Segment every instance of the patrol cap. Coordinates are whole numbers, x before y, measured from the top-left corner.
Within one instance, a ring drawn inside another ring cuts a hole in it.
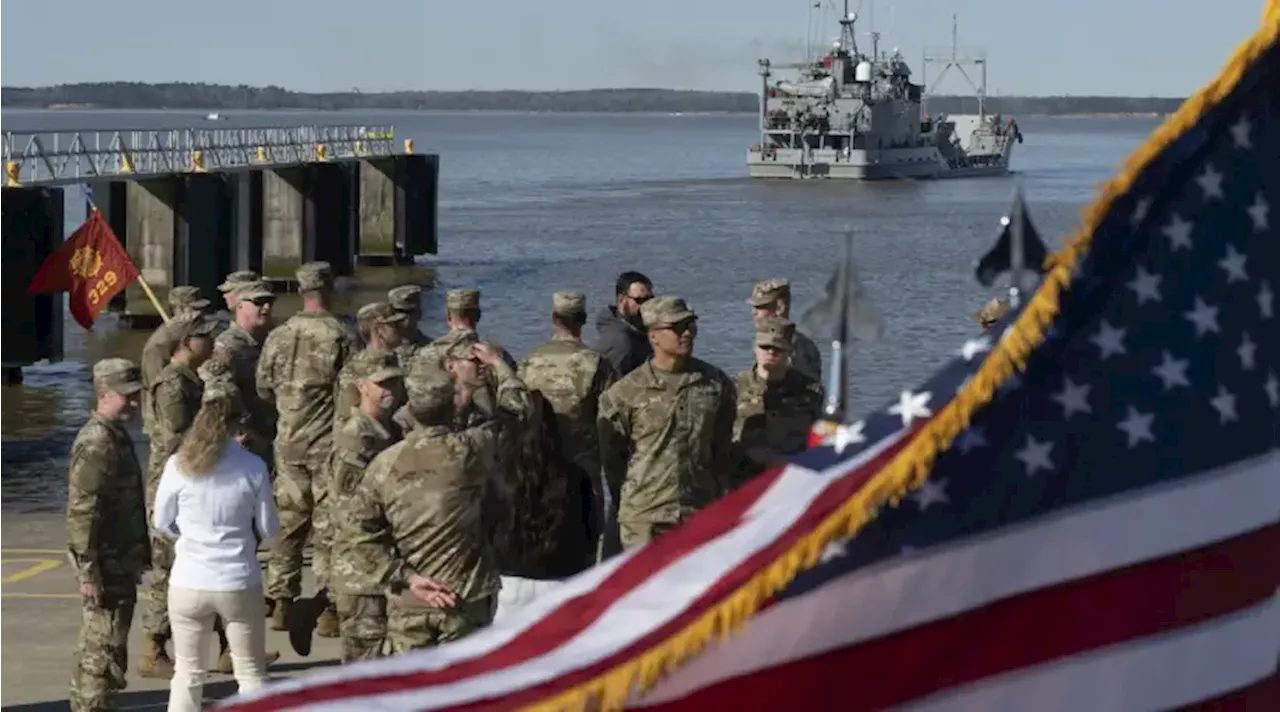
[[[675,324],[690,318],[696,318],[696,314],[683,298],[670,296],[664,296],[652,299],[641,305],[640,311],[643,325],[648,329]]]
[[[218,329],[218,322],[214,319],[201,316],[189,322],[179,333],[180,338],[202,337],[207,338],[212,338]]]
[[[128,395],[142,391],[143,387],[140,369],[136,363],[128,359],[120,358],[109,358],[98,361],[93,367],[93,381],[97,386],[114,391],[123,395]]]
[[[992,324],[999,320],[1009,313],[1010,307],[1008,300],[1004,298],[994,298],[989,301],[979,310],[974,313],[970,316],[985,326]]]
[[[747,301],[751,306],[762,307],[770,305],[781,299],[790,299],[790,285],[788,279],[775,278],[761,281],[754,285],[750,297]]]
[[[251,281],[236,285],[230,292],[234,297],[237,304],[246,301],[256,301],[262,299],[275,300],[276,296],[264,281]]]
[[[408,400],[411,411],[434,411],[453,402],[455,390],[454,381],[440,368],[431,368],[412,379],[407,384]]]
[[[366,378],[375,383],[382,383],[390,380],[404,377],[405,373],[399,366],[388,363],[380,366],[374,369]]]
[[[482,341],[472,333],[468,333],[458,338],[458,340],[448,346],[445,350],[443,356],[447,360],[466,360],[471,358],[470,352],[471,346]]]
[[[198,287],[186,285],[171,287],[168,296],[168,302],[171,307],[187,307],[199,310],[207,308],[210,304],[209,300],[202,297]]]
[[[422,287],[415,285],[406,285],[393,288],[387,292],[387,301],[394,309],[407,312],[415,310],[419,305],[419,301],[422,291]]]
[[[586,297],[584,293],[573,291],[558,291],[553,294],[553,313],[566,316],[585,315],[586,311]]]
[[[764,346],[787,350],[791,349],[791,339],[794,333],[795,326],[791,321],[777,317],[767,317],[758,320],[755,325],[755,332],[754,343],[758,346]]]
[[[406,314],[393,308],[388,302],[373,302],[360,308],[357,313],[357,322],[363,322],[381,324],[396,324],[405,322],[409,319]]]
[[[304,263],[296,271],[299,291],[309,291],[322,289],[333,286],[334,277],[331,265],[327,262],[321,261]]]
[[[480,294],[479,290],[473,289],[454,289],[447,293],[446,305],[447,309],[454,310],[462,310],[469,309],[474,310],[480,308]]]
[[[261,277],[258,273],[250,270],[240,270],[229,273],[222,284],[218,285],[218,290],[224,293],[232,291],[242,284],[260,281]]]

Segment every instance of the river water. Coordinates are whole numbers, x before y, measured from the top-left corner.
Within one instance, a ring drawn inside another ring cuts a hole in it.
[[[340,305],[349,312],[404,280],[437,285],[424,295],[426,333],[442,333],[444,292],[451,287],[478,287],[482,292],[482,333],[519,355],[549,336],[550,293],[558,289],[583,290],[592,313],[611,300],[613,280],[621,270],[638,269],[653,278],[657,292],[685,296],[701,317],[696,354],[732,373],[750,364],[750,320],[745,298],[758,279],[781,276],[792,280],[797,313],[817,296],[829,275],[842,229],[852,227],[864,284],[888,325],[883,342],[855,345],[852,358],[853,410],[864,413],[925,376],[976,329],[968,315],[997,292],[977,286],[970,265],[991,244],[1017,183],[1024,189],[1032,218],[1050,245],[1077,228],[1081,210],[1129,152],[1158,124],[1151,118],[1020,118],[1026,142],[1016,147],[1013,177],[861,184],[826,182],[754,182],[743,178],[746,147],[756,139],[754,115],[630,115],[378,112],[273,112],[234,114],[218,128],[316,123],[395,124],[397,137],[413,137],[418,151],[441,154],[440,256],[400,270],[364,270],[345,282]],[[57,510],[65,501],[65,468],[70,444],[91,406],[90,364],[106,356],[138,357],[146,334],[117,329],[115,316],[104,315],[89,334],[67,317],[65,361],[28,367],[23,385],[3,387],[0,504],[3,512]],[[206,125],[200,112],[9,111],[2,116],[5,130],[121,129]],[[75,190],[67,198],[68,232],[84,218],[83,203]],[[285,314],[297,306],[286,297],[279,306]]]

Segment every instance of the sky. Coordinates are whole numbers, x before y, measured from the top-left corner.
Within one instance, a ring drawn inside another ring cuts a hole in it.
[[[803,60],[809,35],[824,47],[837,37],[841,0],[781,0],[285,0],[5,0],[0,6],[0,79],[6,87],[97,81],[192,82],[281,86],[299,91],[520,89],[531,90],[639,87],[748,91],[757,90],[756,59],[765,56],[776,62]],[[859,42],[869,49],[872,26],[881,33],[881,49],[901,48],[919,82],[924,47],[950,47],[952,13],[959,16],[959,44],[988,51],[988,94],[1186,96],[1210,79],[1260,22],[1263,0],[880,0],[849,0],[850,9],[859,13]],[[968,87],[955,71],[936,89],[941,94],[968,93]]]

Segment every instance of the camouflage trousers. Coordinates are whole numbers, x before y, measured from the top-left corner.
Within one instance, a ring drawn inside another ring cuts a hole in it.
[[[325,457],[313,456],[302,462],[277,461],[273,490],[280,519],[280,530],[268,561],[266,588],[267,597],[277,600],[298,598],[301,594],[301,583],[304,547],[310,534],[313,546],[312,568],[320,587],[327,581],[329,525],[324,505],[328,464],[327,452]]]
[[[151,567],[142,586],[143,604],[141,614],[141,629],[144,636],[153,637],[162,647],[172,636],[168,612],[168,593],[170,573],[174,559],[174,542],[166,538],[153,535],[151,539]],[[149,528],[153,520],[155,499],[161,476],[171,448],[161,447],[153,440],[149,460],[146,495],[146,515]]]
[[[387,632],[390,654],[399,654],[412,650],[431,647],[460,639],[491,624],[496,612],[497,596],[490,596],[473,601],[461,602],[453,609],[440,609],[424,607],[411,607],[393,600],[388,606],[387,621]]]
[[[676,526],[679,522],[657,522],[626,520],[618,520],[619,537],[622,548],[627,549],[635,548],[648,542]]]
[[[387,637],[388,617],[386,596],[348,595],[337,594],[335,603],[336,611],[340,621],[341,659],[343,663],[373,659],[381,656],[383,644]]]
[[[101,712],[115,709],[114,694],[126,688],[126,674],[128,666],[128,639],[136,603],[136,589],[131,582],[121,582],[104,588],[100,605],[82,601],[82,619],[70,689],[69,704],[72,712]]]

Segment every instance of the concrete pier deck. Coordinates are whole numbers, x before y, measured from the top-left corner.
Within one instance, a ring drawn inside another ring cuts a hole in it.
[[[2,627],[2,708],[16,712],[54,712],[68,710],[67,695],[80,622],[80,603],[74,576],[65,554],[65,519],[55,514],[5,514],[0,520],[0,584],[0,623]],[[140,608],[131,631],[128,688],[117,697],[120,710],[164,710],[168,702],[168,680],[146,680],[137,675],[137,654],[140,644]],[[338,663],[338,640],[315,637],[310,657],[302,658],[292,651],[286,633],[268,630],[268,650],[278,650],[282,657],[269,668],[273,678],[297,675],[305,671]],[[234,694],[236,687],[231,675],[209,674],[205,689],[206,702]],[[309,567],[304,569],[303,593],[308,596],[314,589]]]

